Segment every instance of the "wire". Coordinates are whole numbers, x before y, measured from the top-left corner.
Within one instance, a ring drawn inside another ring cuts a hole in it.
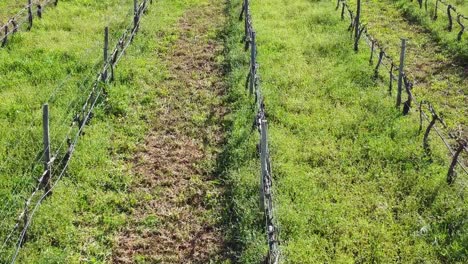
[[[448,142],[448,141],[442,134],[436,126],[434,126],[434,129],[445,145],[449,151],[453,159],[455,157],[455,153]],[[367,38],[368,40],[364,42],[370,46],[372,45],[371,44],[369,40],[370,39],[375,40],[366,30],[366,34],[364,34],[365,39]],[[466,174],[468,174],[468,170],[464,165],[458,158],[457,162]],[[417,105],[418,101],[409,89],[409,93],[408,95]],[[430,121],[428,117],[424,111],[422,111],[423,116],[427,119],[426,120]],[[392,64],[394,64],[390,57],[388,57]],[[343,5],[346,6],[344,7],[349,9],[348,5]],[[344,0],[340,0],[341,2],[345,2]],[[464,150],[468,150],[465,147]],[[410,81],[410,83],[414,83],[412,82]]]
[[[79,128],[74,137],[74,139],[69,148],[69,152],[62,159],[60,164],[64,164],[62,171],[56,179],[50,189],[44,193],[36,203],[18,239],[16,244],[17,246],[14,254],[13,254],[11,263],[14,263],[17,257],[27,230],[38,207],[51,191],[55,188],[65,172],[68,166],[82,132],[91,117],[93,110],[104,91],[102,87],[100,87],[101,78],[101,72],[96,75],[96,79],[92,88],[82,107],[82,113],[86,113],[80,123]],[[123,45],[121,53],[114,64],[115,65],[121,58],[133,39],[138,29],[141,20],[139,19],[135,25],[131,35],[127,36],[127,30],[121,39],[126,39],[125,45]],[[26,214],[27,208],[42,184],[39,182],[35,190],[27,201],[25,210],[21,213],[19,219]],[[74,126],[71,126],[66,138],[64,139],[55,153],[53,158],[54,162],[60,151],[71,134]],[[13,233],[18,228],[19,224],[18,222],[13,228],[13,229],[7,237],[2,247],[2,249],[11,238]],[[147,9],[147,0],[145,0],[139,8],[140,15]],[[111,63],[112,62],[108,61],[104,65],[103,70],[107,70]],[[113,52],[119,49],[119,42]],[[51,175],[51,179],[54,179],[53,175]]]
[[[54,99],[55,95],[61,90],[70,79],[73,73],[70,73],[52,92],[47,101],[48,102]],[[39,165],[38,161],[43,159],[44,155],[45,155],[46,149],[44,149],[41,154],[39,158],[34,158],[33,163],[32,161],[31,171],[34,171]],[[17,203],[15,197],[11,197],[13,198],[6,203],[4,203],[0,211],[3,212],[13,204]],[[85,86],[88,80],[90,80],[92,76],[96,76],[93,74],[87,76],[85,80],[82,82],[78,89],[82,90]],[[78,98],[70,102],[65,108],[69,108],[73,105],[76,105],[78,102]],[[89,57],[90,52],[96,48],[94,47],[89,47],[85,53],[85,57]],[[59,128],[66,126],[64,125],[71,122],[63,119],[60,125],[55,127]],[[16,158],[10,155],[7,160],[3,161],[3,164],[8,164],[12,160]],[[92,68],[92,70],[96,70],[100,64],[98,59]],[[30,189],[28,184],[21,189],[20,193],[24,193],[26,189]],[[17,184],[14,189],[12,193],[16,193],[21,185]],[[32,130],[34,123],[34,119],[27,129],[28,130]],[[17,142],[12,145],[19,146],[16,148],[20,148],[20,144],[18,144],[21,139],[17,139]],[[65,141],[66,143],[66,136],[61,145],[58,149],[59,151]],[[6,223],[7,225],[6,221],[2,221],[2,228]],[[64,116],[69,116],[69,114],[65,114]],[[70,132],[68,132],[67,137],[68,137]],[[51,132],[55,135],[56,133]]]

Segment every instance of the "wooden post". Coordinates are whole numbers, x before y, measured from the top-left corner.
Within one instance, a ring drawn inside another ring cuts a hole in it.
[[[41,20],[42,16],[42,7],[39,3],[37,6],[37,15]]]
[[[45,173],[42,180],[42,185],[44,188],[45,192],[49,192],[50,190],[51,165],[50,145],[49,124],[49,108],[48,104],[44,104],[43,107],[43,136],[44,158],[44,167]]]
[[[361,7],[361,0],[357,0],[357,9],[356,13],[355,22],[354,26],[355,26],[355,36],[354,50],[357,52],[359,48],[359,41],[360,31],[359,27],[360,23]]]
[[[253,31],[251,33],[251,55],[250,57],[251,65],[250,73],[251,71],[249,90],[250,94],[253,94],[255,84],[256,74],[256,33],[257,32]]]
[[[245,0],[245,19],[244,23],[245,35],[245,40],[246,42],[249,41],[249,36],[250,34],[249,29],[250,31],[249,26],[250,13],[249,10],[249,1],[247,0]]]
[[[267,121],[263,119],[263,116],[260,121],[261,130],[260,149],[261,174],[260,175],[260,205],[262,210],[264,210],[265,203],[264,190],[265,192],[264,180],[268,172],[267,169],[267,148],[268,150],[267,141]]]
[[[403,80],[403,74],[405,57],[406,47],[406,39],[402,38],[401,40],[401,44],[400,63],[399,67],[398,86],[396,103],[396,107],[399,107],[401,103],[401,99]]]
[[[8,25],[9,24],[5,25],[4,33],[5,35],[2,42],[1,46],[3,47],[7,44],[8,38],[9,29],[8,31]]]
[[[451,185],[455,182],[456,176],[455,167],[458,161],[458,158],[461,153],[467,145],[467,141],[464,140],[460,140],[459,142],[459,146],[454,155],[447,175],[447,182],[450,186]]]
[[[28,19],[29,23],[28,30],[30,30],[31,29],[33,25],[33,21],[32,6],[32,0],[28,0]]]
[[[137,0],[134,0],[134,29],[136,29],[138,25],[138,5]]]
[[[104,66],[104,70],[102,74],[102,80],[104,83],[107,79],[107,73],[108,55],[108,34],[109,30],[107,26],[105,27],[104,36],[104,46],[103,50]]]
[[[433,20],[437,20],[438,16],[438,6],[439,0],[436,0],[436,2],[434,12]]]

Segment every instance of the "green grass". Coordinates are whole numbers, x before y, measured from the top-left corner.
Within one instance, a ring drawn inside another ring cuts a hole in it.
[[[434,24],[429,18],[424,24],[422,20],[425,16],[421,13],[419,18],[413,17],[412,12],[420,12],[417,2],[400,1],[401,6],[389,0],[385,1],[368,0],[362,2],[362,9],[361,22],[367,26],[369,34],[373,36],[384,49],[387,54],[391,56],[395,64],[399,64],[399,56],[401,47],[401,38],[407,38],[407,49],[405,63],[405,70],[414,84],[413,93],[419,101],[425,100],[431,102],[437,111],[442,114],[450,129],[457,130],[460,125],[464,129],[468,123],[465,99],[468,89],[468,82],[465,71],[465,63],[467,56],[468,38],[464,37],[459,43],[456,39],[456,34],[437,29],[429,30],[429,26],[435,26],[441,23],[447,23],[444,12],[440,12],[440,21]],[[356,0],[347,1],[353,11],[356,7]],[[364,42],[360,48],[370,53],[370,48]],[[374,63],[378,60],[374,58]]]
[[[155,1],[143,19],[139,33],[125,57],[116,69],[116,82],[107,88],[108,94],[95,110],[94,116],[77,147],[68,171],[51,196],[44,202],[35,216],[28,234],[28,241],[20,252],[18,263],[110,263],[115,234],[127,223],[127,217],[139,194],[127,193],[133,181],[129,161],[149,129],[153,106],[158,103],[158,93],[165,92],[157,86],[167,75],[159,54],[165,52],[170,42],[174,41],[173,26],[180,16],[194,1]],[[41,149],[41,105],[48,100],[51,107],[51,121],[52,149],[57,148],[64,136],[72,117],[90,88],[90,80],[80,87],[87,75],[94,78],[101,60],[103,29],[105,25],[110,25],[112,45],[125,26],[132,22],[133,1],[114,0],[105,2],[85,1],[61,1],[60,8],[52,9],[44,19],[37,23],[33,31],[18,34],[6,49],[0,50],[0,70],[2,77],[0,93],[4,99],[0,105],[0,118],[2,125],[1,140],[0,195],[2,201],[9,201],[10,206],[1,210],[2,222],[0,232],[2,239],[13,223],[41,170],[41,165],[31,171],[30,166],[36,155]],[[8,245],[7,250],[0,253],[0,262],[7,262],[13,245]],[[61,84],[60,88],[51,99],[50,94]]]
[[[346,28],[347,22],[341,22],[333,1],[252,1],[252,13],[257,34],[260,69],[269,123],[277,214],[281,230],[281,247],[285,263],[397,263],[462,263],[467,261],[467,226],[468,207],[464,198],[468,192],[461,185],[466,183],[466,175],[461,175],[454,187],[447,186],[445,179],[448,167],[446,152],[434,137],[431,142],[434,153],[430,159],[422,151],[416,116],[403,117],[394,107],[394,98],[387,97],[386,87],[372,80],[373,68],[368,64],[368,52],[354,54]],[[255,147],[257,136],[251,129],[253,115],[244,87],[246,73],[247,55],[239,42],[242,36],[242,22],[233,22],[228,43],[231,72],[231,92],[234,99],[233,130],[230,136],[227,181],[232,188],[232,221],[237,228],[232,237],[241,253],[239,257],[241,263],[258,263],[266,251],[264,228],[258,204],[258,169]],[[236,21],[240,8],[240,0],[231,4],[231,20]]]
[[[19,0],[7,0],[0,2],[0,25],[2,25],[7,22],[9,18],[17,14],[21,9],[22,8],[27,5],[27,1]]]
[[[373,69],[368,63],[368,52],[354,54],[346,27],[334,9],[334,1],[272,1],[252,1],[252,12],[258,40],[260,71],[268,114],[277,214],[281,229],[281,248],[285,263],[350,263],[354,262],[403,263],[462,263],[467,261],[467,229],[466,176],[461,173],[454,186],[448,187],[445,182],[448,162],[445,150],[431,134],[432,158],[423,155],[416,116],[403,117],[393,106],[394,99],[386,96],[386,87],[372,79]],[[170,76],[161,58],[177,38],[174,27],[182,13],[199,0],[156,0],[143,20],[140,31],[126,56],[116,70],[117,81],[107,88],[108,96],[99,105],[78,146],[67,173],[50,198],[43,203],[33,221],[25,247],[21,250],[18,263],[110,263],[116,235],[128,222],[131,209],[145,194],[128,192],[134,182],[130,161],[150,127],[158,100],[170,91],[159,84]],[[0,237],[4,237],[41,171],[41,165],[31,170],[31,163],[41,150],[41,104],[48,101],[51,106],[52,145],[57,148],[75,111],[89,87],[88,81],[82,90],[79,86],[86,76],[95,74],[101,59],[103,26],[110,25],[113,39],[120,33],[119,29],[130,22],[131,1],[80,1],[63,1],[36,24],[32,32],[18,33],[6,49],[0,49],[0,125],[5,128],[0,131],[0,199],[12,204],[1,210]],[[259,207],[259,165],[256,148],[258,134],[251,129],[254,116],[251,100],[244,89],[248,58],[240,42],[243,26],[238,20],[240,0],[227,2],[230,22],[226,27],[227,69],[229,73],[230,130],[222,164],[227,194],[226,224],[229,228],[229,241],[238,263],[260,263],[267,250],[262,212]],[[50,96],[68,74],[72,75],[51,99]],[[148,218],[144,222],[147,227],[158,226],[157,219]],[[6,262],[11,246],[0,254],[0,262]],[[145,262],[143,255],[137,261]]]
[[[419,23],[432,34],[433,38],[442,45],[450,52],[462,62],[464,61],[466,66],[466,62],[468,59],[468,37],[466,29],[462,36],[462,40],[457,42],[457,36],[461,28],[456,21],[456,14],[452,11],[453,25],[453,29],[451,33],[447,29],[449,22],[447,12],[447,8],[443,5],[439,3],[438,14],[438,18],[435,22],[433,19],[435,7],[435,0],[428,0],[428,10],[426,11],[424,7],[421,10],[416,2],[412,3],[408,1],[400,0],[393,0],[404,15],[408,18]],[[446,1],[457,8],[457,11],[465,16],[468,16],[468,1],[464,0],[451,0],[453,1]],[[467,27],[468,21],[462,19],[462,23]]]
[[[13,226],[15,219],[23,207],[25,199],[29,196],[42,172],[42,166],[34,161],[41,157],[42,140],[41,121],[41,105],[46,102],[50,103],[52,149],[56,150],[63,141],[73,116],[84,99],[97,71],[97,66],[102,57],[100,50],[104,25],[109,25],[113,31],[114,43],[118,28],[127,24],[131,17],[127,15],[132,7],[131,1],[113,1],[119,4],[117,9],[109,4],[96,3],[92,7],[87,3],[80,3],[63,1],[60,9],[51,10],[49,17],[37,22],[34,31],[19,33],[12,39],[7,47],[0,50],[0,70],[2,78],[0,86],[0,94],[4,99],[0,105],[0,123],[5,129],[1,131],[0,148],[1,165],[0,176],[2,186],[0,191],[1,199],[5,202],[0,209],[2,220],[0,232],[2,238],[6,236],[6,232]],[[87,81],[83,82],[87,76],[91,77]]]

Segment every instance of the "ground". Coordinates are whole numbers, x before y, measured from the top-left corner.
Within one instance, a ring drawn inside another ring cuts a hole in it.
[[[224,139],[223,119],[227,110],[224,101],[226,86],[223,73],[223,41],[221,33],[225,22],[223,1],[212,1],[187,10],[178,23],[178,39],[173,45],[165,58],[170,74],[162,85],[167,88],[167,95],[157,100],[163,100],[154,117],[151,130],[145,141],[144,150],[136,154],[134,172],[140,178],[130,192],[151,195],[141,200],[133,210],[130,224],[118,238],[119,245],[114,254],[114,263],[133,263],[137,260],[166,263],[207,263],[224,259],[224,234],[221,228],[221,218],[222,206],[219,201],[224,191],[219,182],[219,175],[216,171],[216,164]],[[148,229],[148,221],[155,222]]]

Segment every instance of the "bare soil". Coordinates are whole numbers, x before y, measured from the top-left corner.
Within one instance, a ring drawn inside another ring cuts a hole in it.
[[[224,139],[224,129],[223,122],[227,109],[224,104],[225,87],[222,64],[223,41],[219,36],[225,20],[223,6],[225,2],[212,0],[207,4],[195,7],[185,13],[178,24],[179,37],[166,55],[166,59],[169,76],[161,85],[167,88],[167,93],[156,99],[163,102],[157,109],[153,127],[146,139],[144,150],[135,155],[134,173],[138,176],[137,184],[133,187],[132,192],[140,194],[129,225],[120,235],[113,257],[113,263],[205,263],[222,262],[225,255],[225,247],[224,234],[221,227],[222,211],[221,201],[224,191],[216,171],[216,162],[221,152]]]

